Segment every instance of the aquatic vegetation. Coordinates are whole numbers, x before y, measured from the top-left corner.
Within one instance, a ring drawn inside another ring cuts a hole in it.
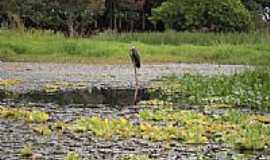
[[[270,126],[264,124],[268,122],[269,115],[244,114],[236,110],[232,110],[226,111],[223,115],[217,116],[208,116],[201,113],[197,113],[194,111],[184,111],[182,110],[178,111],[166,109],[161,109],[157,111],[144,110],[139,113],[140,118],[145,121],[160,121],[165,122],[168,124],[172,123],[179,126],[179,127],[175,129],[183,131],[181,137],[185,143],[204,143],[211,139],[217,142],[222,143],[229,143],[237,148],[246,149],[261,149],[266,148],[270,146]]]
[[[193,111],[181,110],[174,110],[171,108],[165,107],[165,108],[154,111],[147,109],[140,111],[138,115],[142,122],[138,125],[131,124],[128,120],[123,118],[117,119],[104,119],[97,117],[82,118],[75,121],[68,128],[75,132],[87,132],[101,138],[110,139],[114,137],[127,138],[133,137],[146,139],[154,142],[159,141],[164,141],[169,143],[172,141],[176,141],[189,144],[202,144],[207,143],[211,140],[220,143],[226,143],[230,144],[236,148],[247,149],[261,149],[270,146],[270,126],[264,126],[264,122],[257,121],[258,118],[262,118],[262,115],[248,114],[244,114],[233,110],[225,112],[223,115],[215,116],[204,115],[204,114]],[[164,127],[151,122],[162,122],[166,124]]]
[[[28,144],[26,145],[24,145],[23,148],[22,148],[19,150],[20,156],[25,157],[29,157],[33,155],[33,153],[32,146]]]
[[[232,128],[234,130],[235,126],[225,123],[214,121],[209,117],[200,113],[197,113],[193,111],[183,111],[185,110],[178,111],[166,109],[162,109],[164,110],[153,111],[149,110],[144,110],[139,113],[139,116],[142,120],[147,121],[162,121],[167,123],[171,123],[179,127],[176,129],[178,129],[182,131],[182,139],[187,143],[206,143],[208,140],[209,134],[221,133],[222,134],[225,132],[230,132]]]
[[[80,160],[79,154],[78,154],[75,152],[68,152],[67,157],[66,155],[65,160]]]
[[[135,133],[134,128],[131,123],[129,123],[126,119],[122,118],[118,119],[110,119],[112,120],[106,119],[102,119],[98,117],[92,117],[88,118],[81,118],[77,120],[68,128],[72,130],[72,131],[79,132],[86,132],[90,131],[95,135],[103,138],[110,139],[114,136],[112,135],[118,135],[122,137],[130,137],[135,136]]]
[[[169,145],[171,142],[175,142],[187,144],[205,144],[209,142],[213,142],[227,144],[236,149],[253,150],[262,150],[270,148],[270,137],[269,114],[264,114],[245,113],[235,109],[229,109],[223,113],[218,115],[212,115],[204,114],[198,111],[177,109],[172,107],[164,106],[165,107],[154,108],[150,108],[142,110],[137,114],[140,124],[134,124],[126,118],[114,118],[86,117],[82,117],[67,124],[61,121],[57,121],[50,124],[42,123],[48,121],[48,115],[42,112],[11,108],[3,107],[0,108],[0,117],[27,121],[35,124],[30,124],[33,131],[37,134],[47,136],[56,131],[60,133],[69,132],[78,134],[83,133],[87,133],[94,136],[108,140],[111,140],[117,138],[123,139],[134,138],[145,139],[154,142],[163,142]]]
[[[254,124],[256,125],[251,125],[247,127],[241,129],[241,132],[238,133],[233,135],[226,135],[226,137],[229,143],[233,144],[236,148],[244,150],[261,150],[269,148],[270,144],[270,138],[269,133],[270,135],[270,130],[269,126],[264,126],[260,124]]]
[[[79,133],[82,132],[90,132],[96,136],[101,137],[106,139],[110,139],[115,136],[123,138],[129,138],[134,137],[146,139],[152,141],[170,141],[177,140],[181,142],[190,143],[207,143],[207,137],[201,133],[204,132],[198,132],[199,129],[203,129],[203,125],[197,126],[192,126],[191,124],[187,124],[187,127],[176,127],[172,125],[164,126],[164,127],[153,125],[147,122],[143,122],[139,125],[133,125],[127,120],[123,118],[117,119],[104,119],[96,117],[92,117],[88,118],[82,118],[74,122],[69,128],[74,131]]]
[[[257,69],[253,71],[248,71],[230,76],[202,76],[186,74],[182,77],[174,77],[166,78],[156,83],[157,87],[153,87],[152,94],[154,94],[155,99],[140,102],[141,108],[127,116],[122,114],[114,113],[108,115],[85,117],[80,117],[71,122],[57,121],[49,121],[49,115],[44,112],[18,107],[17,108],[0,106],[0,118],[4,119],[21,120],[29,123],[30,128],[36,134],[43,136],[55,135],[51,133],[57,133],[57,137],[65,134],[88,135],[107,141],[111,141],[127,139],[143,139],[152,142],[162,142],[166,149],[172,147],[176,143],[185,146],[205,146],[209,143],[214,143],[221,144],[233,150],[269,151],[270,143],[270,114],[261,112],[270,108],[269,96],[270,82],[270,75],[264,71]],[[85,87],[84,85],[75,85],[67,83],[58,82],[51,86],[47,85],[47,92],[58,92],[58,90]],[[149,157],[144,155],[129,155],[121,158],[124,160],[149,160]],[[66,159],[76,160],[80,158],[78,154],[74,152],[68,152]],[[254,110],[260,110],[260,112],[254,112]],[[205,158],[203,154],[201,159]],[[190,108],[185,106],[191,106]]]
[[[13,108],[0,106],[0,118],[8,118],[18,120],[23,120],[27,122],[34,123],[40,123],[48,121],[49,117],[49,115],[47,113],[39,111],[29,111],[22,108]]]
[[[270,124],[270,115],[256,115],[258,116],[253,116],[252,119],[259,122],[266,124]]]
[[[270,110],[270,103],[269,99],[270,91],[270,73],[268,68],[259,68],[237,74],[229,76],[225,75],[213,76],[207,76],[186,74],[182,76],[176,77],[169,77],[164,79],[153,85],[155,90],[151,92],[155,95],[154,97],[158,96],[160,100],[168,101],[179,104],[195,104],[204,106],[205,105],[223,105],[227,107],[237,106],[240,107],[249,107],[253,109],[266,110]]]
[[[206,110],[211,110],[222,109],[226,109],[235,108],[235,106],[230,104],[224,104],[222,103],[218,104],[212,103],[214,104],[205,105],[204,108]]]
[[[35,125],[37,126],[33,126],[32,128],[35,133],[46,136],[51,135],[52,132],[50,128],[49,130],[49,127],[46,125]]]
[[[207,120],[209,118],[201,113],[198,113],[191,111],[186,110],[176,111],[172,108],[163,108],[165,109],[160,109],[156,111],[154,111],[147,109],[143,110],[139,112],[139,117],[143,120],[147,120],[162,121],[166,121],[181,122],[184,124],[188,123],[190,119],[191,120],[195,122],[203,122]]]
[[[21,81],[16,79],[0,79],[0,87],[7,87],[15,85],[21,83]]]
[[[145,123],[141,124],[138,126],[132,124],[127,120],[123,118],[117,119],[104,119],[97,117],[91,117],[89,118],[82,118],[78,120],[75,121],[69,128],[74,131],[77,132],[89,132],[95,135],[95,136],[107,139],[111,139],[116,136],[118,137],[125,138],[129,138],[134,137],[148,139],[154,141],[160,141],[164,140],[169,139],[173,136],[166,131],[169,129],[155,126],[153,126],[150,124]]]
[[[164,127],[160,127],[152,125],[148,123],[143,123],[139,125],[138,139],[139,138],[141,138],[150,140],[155,142],[158,141],[167,141],[165,142],[172,141],[173,139],[178,140],[182,140],[183,138],[183,132],[172,126]]]
[[[118,160],[154,160],[148,157],[150,156],[144,155],[137,155],[133,154],[135,155],[130,155],[124,156]]]
[[[151,99],[153,100],[141,101],[140,101],[138,105],[142,105],[153,106],[165,106],[163,105],[168,106],[172,106],[173,104],[173,103],[161,100],[155,99]]]
[[[39,123],[48,121],[49,117],[49,115],[47,113],[38,111],[34,111],[30,112],[28,117],[27,120],[27,121],[32,122]]]
[[[23,120],[27,119],[25,118],[29,116],[29,112],[25,110],[13,108],[1,107],[0,108],[0,117],[3,118],[7,118],[20,119],[25,119]]]
[[[246,114],[235,111],[229,111],[231,112],[227,112],[224,116],[220,118],[221,120],[226,121],[238,126],[239,130],[240,131],[233,133],[235,134],[229,134],[225,135],[227,141],[239,149],[243,149],[252,150],[256,149],[258,150],[265,149],[270,147],[270,126],[266,125],[265,126],[265,121],[267,122],[269,116],[268,115],[262,116],[264,115]]]
[[[57,131],[63,133],[66,129],[67,131],[67,126],[68,128],[67,124],[62,121],[57,121],[53,123],[53,129]]]
[[[83,83],[75,83],[63,81],[55,81],[57,82],[53,82],[45,85],[43,89],[44,89],[45,92],[49,93],[53,93],[61,90],[74,89],[83,89],[87,87],[87,85]]]

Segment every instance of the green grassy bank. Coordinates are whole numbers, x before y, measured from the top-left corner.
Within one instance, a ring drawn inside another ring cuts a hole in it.
[[[130,33],[122,34],[104,33],[88,38],[67,38],[60,34],[56,34],[38,31],[32,32],[19,32],[4,30],[0,30],[0,59],[3,61],[26,61],[43,62],[76,63],[128,63],[128,48],[132,45],[137,46],[141,52],[144,63],[159,62],[174,62],[197,63],[241,64],[269,64],[270,60],[270,35],[265,33],[226,33],[222,34],[206,33],[177,33],[173,32],[157,33]]]

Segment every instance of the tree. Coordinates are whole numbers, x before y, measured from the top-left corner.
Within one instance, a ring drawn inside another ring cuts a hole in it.
[[[250,14],[248,10],[243,5],[240,0],[179,0],[168,0],[160,6],[152,10],[153,15],[150,19],[154,22],[161,21],[165,24],[167,28],[171,28],[177,30],[186,30],[213,31],[246,31],[250,29],[252,23]]]
[[[253,12],[261,12],[266,5],[270,4],[270,0],[241,0],[244,5],[245,5],[247,9]]]
[[[8,22],[10,27],[13,28],[23,28],[23,22],[22,24],[19,14],[20,16],[20,4],[19,0],[1,0],[0,3],[0,13],[1,17],[5,18]]]
[[[45,29],[50,29],[64,31],[70,36],[72,37],[80,32],[85,32],[85,30],[89,28],[90,25],[96,26],[98,16],[102,14],[105,8],[105,0],[0,0],[0,13],[1,17],[7,17],[8,21],[9,21],[11,26],[18,26],[18,24],[24,24],[28,27],[31,27]]]
[[[78,28],[80,28],[80,26],[84,26],[90,24],[92,24],[96,22],[95,17],[103,12],[105,5],[105,0],[49,0],[49,3],[51,7],[53,12],[56,12],[61,21],[63,21],[66,27],[67,32],[70,37],[73,37],[76,33],[77,35]]]
[[[110,28],[119,31],[142,31],[153,28],[151,22],[146,18],[151,15],[151,8],[160,4],[163,0],[0,0],[0,21],[6,18],[10,25],[11,26],[19,26],[16,24],[24,24],[28,28],[47,29],[64,32],[70,36],[88,34],[98,29],[102,30]]]
[[[138,21],[140,11],[143,10],[143,5],[144,7],[145,0],[107,0],[106,3],[107,13],[106,13],[108,20],[109,18],[110,23],[109,25],[111,29],[121,31],[122,29],[123,24],[125,24],[126,28],[126,29],[130,29],[132,32],[134,28],[135,21]]]

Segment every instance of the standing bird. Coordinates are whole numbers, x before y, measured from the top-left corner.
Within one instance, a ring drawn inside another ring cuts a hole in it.
[[[136,70],[136,68],[140,68],[141,67],[141,63],[139,51],[134,47],[136,46],[133,46],[130,50],[130,57],[135,68]]]
[[[134,101],[134,105],[138,104],[137,103],[138,86],[137,70],[138,69],[141,67],[141,61],[139,52],[135,47],[134,45],[130,50],[130,53],[129,54],[134,68],[135,84],[136,90],[135,88]]]

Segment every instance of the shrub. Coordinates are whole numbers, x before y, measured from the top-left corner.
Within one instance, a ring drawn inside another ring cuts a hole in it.
[[[155,22],[161,21],[165,24],[167,28],[171,28],[177,30],[188,30],[195,31],[193,30],[206,31],[245,31],[249,30],[252,26],[251,15],[249,11],[245,7],[240,0],[222,0],[224,1],[216,0],[169,0],[164,2],[160,7],[153,9],[153,16],[149,18]]]

